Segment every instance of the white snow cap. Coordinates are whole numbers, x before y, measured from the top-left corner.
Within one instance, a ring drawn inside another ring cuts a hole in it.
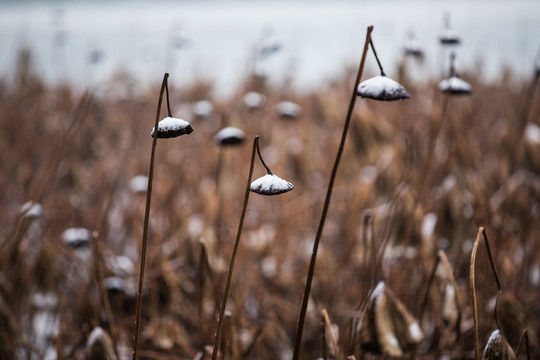
[[[528,123],[525,129],[525,138],[529,143],[540,144],[540,127],[535,124],[531,123]]]
[[[88,346],[92,346],[95,343],[101,338],[103,337],[105,333],[101,327],[95,327],[88,338],[87,343]]]
[[[410,98],[410,94],[406,91],[404,87],[395,81],[383,75],[379,75],[359,83],[357,91],[358,95],[364,98],[369,98],[377,100],[390,101]]]
[[[64,231],[62,235],[62,239],[66,245],[68,245],[74,248],[82,247],[87,245],[90,240],[91,232],[85,228],[79,227],[77,228],[69,228]]]
[[[23,214],[24,218],[28,218],[33,219],[41,217],[43,213],[43,208],[41,204],[32,201],[28,201],[21,206],[20,211]]]
[[[139,175],[132,177],[129,181],[129,188],[132,192],[137,193],[146,193],[148,185],[148,177],[144,175]]]
[[[442,80],[439,84],[439,90],[444,93],[455,94],[471,94],[472,90],[471,86],[463,80],[455,76]]]
[[[238,128],[234,127],[225,127],[216,134],[214,138],[214,142],[219,145],[234,145],[243,143],[245,140],[245,135],[244,131]]]
[[[275,195],[287,192],[294,189],[294,185],[288,181],[284,180],[277,176],[272,174],[267,174],[262,177],[257,179],[251,183],[250,190],[259,194],[266,195]]]
[[[288,118],[293,119],[298,118],[301,114],[302,110],[300,106],[297,104],[293,102],[289,101],[282,101],[276,105],[279,115],[283,118]]]
[[[190,134],[193,130],[189,123],[187,121],[177,118],[170,117],[166,117],[158,123],[158,129],[157,138],[171,138],[186,134]],[[151,136],[154,137],[154,127],[151,132]]]
[[[243,101],[246,107],[250,109],[255,109],[260,108],[263,106],[265,99],[264,95],[254,91],[250,91],[243,96]]]

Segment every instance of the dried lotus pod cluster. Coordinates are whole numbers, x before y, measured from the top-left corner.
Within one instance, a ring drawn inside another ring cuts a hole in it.
[[[417,322],[405,306],[382,280],[373,291],[363,311],[358,331],[360,335],[360,345],[365,351],[392,357],[400,357],[420,343],[423,338],[423,334]]]

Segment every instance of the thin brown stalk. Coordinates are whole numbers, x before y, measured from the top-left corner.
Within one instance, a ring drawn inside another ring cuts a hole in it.
[[[484,238],[488,255],[488,256],[495,280],[500,294],[501,288],[499,277],[497,273],[492,255],[489,244],[488,238],[484,227],[480,227],[474,244],[471,256],[470,269],[470,282],[471,294],[473,302],[474,337],[475,357],[476,360],[480,359],[479,358],[479,346],[478,323],[477,302],[475,286],[475,270],[476,256],[479,243],[482,236]],[[499,328],[496,307],[495,310],[495,319]]]
[[[258,146],[259,136],[255,136],[252,151],[248,179],[245,191],[244,201],[236,237],[230,262],[226,284],[221,304],[217,330],[215,336],[214,346],[212,356],[212,360],[216,360],[218,352],[223,326],[224,315],[230,287],[236,256],[239,244],[248,203],[250,192],[250,188],[253,171],[254,162],[256,150]]]
[[[518,358],[522,347],[524,343],[525,344],[526,356],[527,360],[531,359],[530,358],[530,351],[529,344],[528,333],[527,329],[524,329],[520,337],[520,340],[518,346],[516,350],[516,359]]]
[[[363,52],[352,92],[350,101],[339,147],[331,174],[319,225],[314,242],[307,278],[300,311],[296,334],[293,356],[293,360],[299,360],[304,325],[312,282],[314,274],[318,249],[328,210],[331,198],[332,192],[340,161],[344,148],[346,138],[349,126],[357,96],[356,92],[362,75],[366,57],[370,42],[371,34],[373,30],[373,26],[368,26]]]
[[[105,313],[110,329],[112,345],[115,353],[118,357],[118,355],[116,347],[117,343],[116,330],[111,308],[109,300],[107,295],[107,291],[104,283],[104,279],[102,257],[99,245],[99,240],[97,234],[93,234],[92,239],[92,247],[95,273],[96,279]]]
[[[326,329],[330,338],[332,345],[334,349],[334,356],[335,360],[340,358],[339,354],[339,350],[337,344],[337,342],[331,328],[331,322],[327,312],[325,308],[322,311],[323,318],[325,323]]]
[[[472,250],[470,264],[470,285],[473,308],[474,334],[474,342],[475,360],[480,360],[479,345],[478,322],[477,303],[476,293],[475,286],[475,269],[476,255],[478,247],[479,242],[484,229],[483,227],[480,227],[478,231],[476,239]]]
[[[158,132],[158,126],[163,96],[166,86],[168,80],[169,74],[165,72],[163,79],[160,92],[156,114],[155,121],[153,138],[150,161],[147,192],[146,193],[146,201],[144,222],[143,229],[143,237],[141,247],[141,252],[139,278],[137,298],[136,319],[136,327],[133,350],[133,360],[137,360],[137,354],[139,342],[140,327],[142,307],[142,295],[144,279],[147,245],[149,218],[154,170],[154,163]]]
[[[455,342],[458,343],[460,336],[461,314],[461,310],[457,296],[458,294],[458,290],[453,273],[452,269],[449,262],[446,254],[443,250],[439,250],[439,257],[446,271],[449,280],[454,290],[454,293],[456,297],[455,301],[456,305],[457,315],[457,320],[455,325],[456,337]]]

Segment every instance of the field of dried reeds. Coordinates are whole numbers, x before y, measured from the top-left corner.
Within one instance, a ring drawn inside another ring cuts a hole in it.
[[[523,329],[527,329],[531,358],[540,358],[540,104],[536,79],[516,79],[509,71],[496,82],[486,83],[473,74],[461,73],[473,90],[471,95],[454,97],[439,93],[437,78],[420,84],[408,78],[406,66],[395,78],[409,90],[410,99],[391,103],[357,99],[322,238],[307,312],[301,353],[303,358],[389,358],[378,328],[365,330],[370,305],[365,302],[381,280],[415,317],[423,336],[419,344],[402,350],[421,359],[471,359],[475,357],[473,306],[470,287],[471,255],[479,227],[484,226],[502,290],[500,297],[483,240],[478,243],[475,267],[480,351],[484,348],[492,331],[500,327],[513,349],[517,349]],[[264,79],[246,77],[246,85],[229,101],[213,99],[210,84],[202,82],[187,88],[169,87],[173,115],[191,122],[192,135],[157,141],[142,308],[139,357],[150,359],[210,359],[227,272],[242,206],[253,137],[260,135],[261,152],[270,169],[295,185],[295,189],[275,198],[251,194],[232,281],[220,345],[220,359],[289,359],[292,354],[298,317],[312,247],[355,76],[347,71],[330,85],[305,94],[265,85]],[[141,94],[130,92],[130,83],[117,80],[98,93],[82,93],[69,85],[47,86],[33,71],[28,53],[21,58],[13,80],[0,79],[0,359],[92,359],[88,344],[109,337],[115,348],[109,357],[131,358],[135,328],[138,273],[152,137],[160,77]],[[247,141],[236,146],[218,146],[213,137],[226,125],[243,129]],[[285,99],[300,105],[301,115],[280,116],[276,105]],[[262,107],[247,106],[242,96],[252,89],[264,95]],[[202,99],[212,102],[212,112],[199,111]],[[253,179],[267,173],[256,161]]]

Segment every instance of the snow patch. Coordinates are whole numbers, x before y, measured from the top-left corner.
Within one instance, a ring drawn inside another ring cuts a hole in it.
[[[364,98],[369,98],[377,100],[390,101],[410,98],[410,94],[406,91],[404,87],[395,81],[383,75],[379,75],[359,83],[357,90],[357,94]]]
[[[189,123],[187,121],[177,118],[170,117],[166,117],[158,123],[158,138],[170,138],[179,136],[185,134],[190,134],[193,130]],[[154,127],[151,132],[151,136],[154,137]]]
[[[259,194],[266,195],[275,195],[290,191],[290,190],[294,189],[294,185],[291,183],[275,175],[271,174],[267,174],[262,177],[257,179],[251,183],[250,190]]]
[[[472,90],[471,86],[463,80],[455,76],[450,77],[450,78],[442,80],[439,84],[439,90],[444,93],[457,94],[470,94]]]

